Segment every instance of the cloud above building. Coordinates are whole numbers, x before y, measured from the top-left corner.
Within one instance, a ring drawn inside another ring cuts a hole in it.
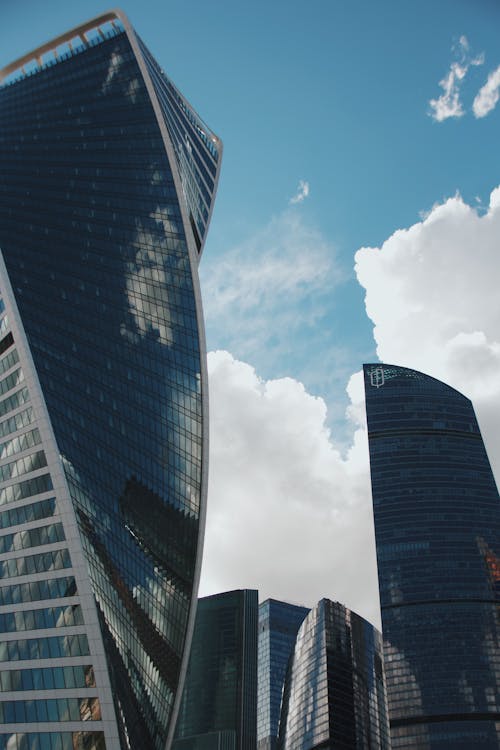
[[[383,361],[419,369],[450,384],[472,399],[481,425],[496,475],[500,477],[500,436],[494,426],[500,422],[500,306],[498,302],[498,259],[500,248],[500,188],[496,188],[491,194],[487,212],[481,215],[458,195],[433,208],[426,218],[407,229],[397,231],[379,248],[361,248],[356,255],[356,271],[360,284],[366,289],[366,311],[373,323],[378,356]]]
[[[376,589],[375,551],[369,489],[366,435],[359,431],[347,456],[341,456],[326,425],[327,408],[323,399],[311,396],[299,382],[291,378],[263,381],[251,365],[234,359],[227,351],[210,352],[208,359],[211,415],[209,503],[202,594],[231,588],[257,587],[262,598],[273,597],[311,605],[324,596],[337,599],[372,620],[378,621],[378,605],[373,593]]]
[[[363,386],[360,371],[353,374],[347,385],[350,402],[346,415],[353,438],[349,451],[341,451],[336,434],[327,430],[327,407],[323,399],[311,396],[299,381],[289,378],[264,381],[252,366],[223,351],[209,353],[211,417],[211,459],[207,536],[202,593],[244,586],[258,587],[262,597],[271,596],[311,605],[324,595],[342,602],[376,624],[379,620]],[[363,247],[355,254],[357,280],[366,291],[366,311],[373,324],[378,356],[382,361],[414,368],[445,381],[472,399],[496,477],[500,477],[500,307],[498,300],[498,266],[500,227],[500,186],[492,192],[487,210],[481,214],[457,195],[433,207],[426,216],[409,228],[397,230],[379,247]]]

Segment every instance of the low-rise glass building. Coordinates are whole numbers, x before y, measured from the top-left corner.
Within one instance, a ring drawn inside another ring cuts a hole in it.
[[[173,750],[256,750],[257,654],[258,593],[254,590],[234,590],[199,599],[190,658],[176,730]]]
[[[323,599],[312,609],[299,630],[293,655],[288,668],[283,695],[278,746],[279,750],[312,750],[317,747],[332,750],[389,750],[390,742],[383,663],[381,634],[368,622],[339,603]]]

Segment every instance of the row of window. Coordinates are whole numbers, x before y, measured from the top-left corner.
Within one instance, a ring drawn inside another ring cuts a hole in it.
[[[0,578],[8,578],[63,569],[72,567],[68,549],[62,549],[43,553],[36,554],[24,557],[14,558],[0,562]]]
[[[103,732],[50,732],[48,733],[24,733],[0,734],[0,750],[106,750],[106,747]]]
[[[40,659],[75,656],[85,656],[89,655],[89,648],[87,636],[84,634],[74,634],[72,635],[45,637],[6,641],[0,642],[0,661],[6,661]]]
[[[24,381],[24,374],[20,367],[12,373],[2,380],[0,382],[0,395],[4,394],[19,384]]]
[[[20,430],[34,422],[34,416],[32,406],[0,423],[0,437],[3,437],[13,432]]]
[[[92,665],[78,666],[49,667],[0,671],[0,691],[5,692],[13,691],[48,690],[71,688],[82,688],[95,687],[94,671]]]
[[[14,341],[11,331],[4,336],[0,340],[0,355],[4,353],[6,351],[13,345]]]
[[[16,532],[0,536],[0,554],[6,553],[12,551],[45,545],[66,540],[62,523],[59,522],[36,528]]]
[[[55,515],[56,503],[54,498],[49,498],[22,506],[0,512],[0,529],[14,526],[37,520],[40,520]]]
[[[49,474],[45,474],[40,476],[11,485],[0,490],[0,505],[11,503],[16,501],[22,499],[43,493],[53,489],[53,485]]]
[[[14,349],[1,359],[0,364],[0,374],[2,374],[8,370],[15,365],[19,361],[19,357],[16,349]]]
[[[52,544],[56,542],[62,542],[66,540],[62,523],[53,523],[46,526],[40,526],[35,529],[29,529],[22,531],[17,531],[11,534],[6,534],[0,537],[0,554],[22,549],[27,549],[30,547],[39,547],[45,544]]]
[[[8,586],[0,587],[0,606],[16,604],[20,602],[29,602],[66,597],[76,595],[77,591],[76,583],[73,577],[58,578],[15,584]]]
[[[67,605],[31,610],[26,610],[4,613],[0,613],[0,632],[17,632],[80,625],[84,624],[83,616],[80,605]]]
[[[41,722],[76,721],[96,721],[101,720],[101,711],[98,698],[64,698],[24,701],[10,701],[0,702],[0,724]]]
[[[17,408],[30,399],[27,387],[23,387],[18,391],[0,402],[0,416],[2,416]]]
[[[35,429],[6,441],[2,444],[0,444],[0,460],[4,459],[33,447],[41,443],[41,437],[38,429]]]
[[[47,460],[43,451],[37,451],[37,452],[0,466],[0,482],[6,481],[14,477],[18,477],[44,467],[47,465]]]

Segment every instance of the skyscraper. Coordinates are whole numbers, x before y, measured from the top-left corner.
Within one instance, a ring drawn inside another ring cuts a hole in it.
[[[323,599],[306,617],[298,633],[294,652],[288,668],[283,694],[278,746],[282,750],[312,750],[317,747],[334,750],[389,750],[390,744],[382,653],[382,639],[380,633],[368,622],[339,603]]]
[[[259,750],[276,750],[278,737],[282,692],[289,659],[293,651],[298,630],[304,619],[310,610],[307,608],[268,598],[259,607],[258,664],[257,725],[257,745]]]
[[[188,669],[177,726],[174,750],[255,750],[256,745],[257,705],[257,646],[258,592],[254,590],[236,590],[201,598],[198,603],[196,621]]]
[[[374,514],[392,745],[395,749],[416,747],[420,750],[495,749],[500,748],[500,500],[471,402],[448,385],[414,370],[390,365],[364,365],[364,371]]]
[[[220,168],[221,145],[156,63],[123,14],[112,11],[74,29],[21,58],[0,72],[0,298],[0,578],[0,750],[126,750],[163,750],[172,736],[192,630],[201,558],[207,473],[207,388],[204,339],[197,266],[210,217]]]

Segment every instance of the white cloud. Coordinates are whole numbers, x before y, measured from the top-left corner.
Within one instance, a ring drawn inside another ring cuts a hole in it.
[[[378,623],[377,583],[368,473],[366,432],[357,430],[352,449],[344,459],[338,451],[325,424],[327,410],[324,401],[308,394],[302,384],[290,378],[262,381],[251,366],[235,359],[228,352],[220,351],[208,354],[211,415],[209,505],[201,595],[232,588],[257,587],[262,599],[270,596],[313,606],[323,595],[338,600]]]
[[[469,53],[469,44],[466,36],[461,36],[455,50],[455,54],[459,57],[459,61],[453,61],[447,74],[439,83],[444,93],[436,99],[431,99],[429,102],[430,110],[429,114],[436,122],[441,122],[449,118],[460,118],[466,113],[460,100],[460,91],[462,83],[468,71],[470,66],[476,66],[484,63],[484,55],[482,54],[472,58]]]
[[[473,102],[473,111],[476,118],[480,118],[484,117],[495,108],[500,96],[500,66],[499,66],[489,74],[486,84],[480,89]]]
[[[325,425],[326,405],[322,399],[312,397],[299,381],[288,378],[264,381],[253,368],[223,351],[209,353],[211,415],[210,482],[205,559],[201,595],[235,587],[258,587],[262,599],[269,596],[311,605],[324,596],[341,601],[375,623],[379,623],[378,600],[362,375],[359,371],[350,378],[347,389],[351,403],[346,413],[355,434],[349,451],[344,456]],[[415,368],[445,381],[472,398],[494,470],[500,477],[500,309],[498,262],[500,247],[500,187],[492,192],[486,214],[479,214],[458,195],[437,206],[411,228],[396,231],[380,248],[361,248],[356,255],[356,270],[360,284],[366,289],[366,309],[373,322],[380,360]]]
[[[497,429],[500,418],[500,308],[498,263],[500,251],[500,187],[492,192],[488,209],[484,214],[466,204],[458,195],[433,208],[426,218],[406,230],[398,230],[379,248],[361,248],[356,255],[356,270],[359,282],[366,290],[366,310],[373,322],[378,355],[382,361],[413,367],[440,379],[461,391],[473,401],[496,475],[500,477],[500,434]]]
[[[302,202],[309,194],[310,189],[307,181],[300,180],[299,183],[296,194],[289,200],[289,204],[296,204]]]
[[[311,330],[313,325],[333,298],[332,291],[342,278],[337,266],[335,248],[316,228],[307,223],[297,210],[287,209],[254,234],[244,243],[215,258],[203,263],[200,270],[205,313],[209,337],[237,354],[240,358],[261,361],[264,355],[276,358],[283,349],[288,350],[295,334],[294,346],[298,346],[299,335]]]

